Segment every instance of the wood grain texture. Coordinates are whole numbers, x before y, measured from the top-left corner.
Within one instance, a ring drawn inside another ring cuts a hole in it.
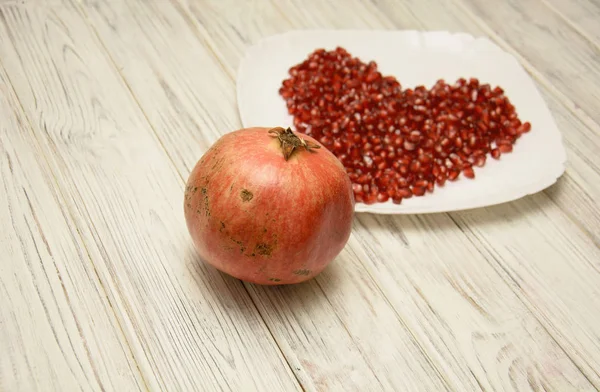
[[[353,253],[345,250],[332,266],[315,280],[298,286],[281,288],[267,288],[251,285],[247,287],[296,375],[306,390],[445,390],[445,383],[432,366],[367,272]],[[183,10],[161,1],[146,2],[132,1],[125,5],[111,2],[92,2],[85,9],[90,21],[105,45],[171,156],[182,160],[180,167],[182,176],[186,176],[214,137],[239,127],[236,114],[235,91],[229,68],[223,67],[196,33],[194,24]],[[146,44],[139,45],[136,37],[145,37]],[[202,64],[202,72],[197,71],[198,64]],[[222,17],[218,21],[229,20]]]
[[[339,390],[357,390],[390,391],[407,390],[424,391],[453,389],[452,375],[447,375],[423,356],[418,342],[408,333],[404,322],[382,294],[378,283],[365,267],[361,256],[354,252],[355,246],[349,245],[335,261],[320,275],[309,283],[266,291],[258,286],[248,286],[252,296],[305,389],[322,391]],[[354,234],[348,244],[356,244],[356,238]]]
[[[471,376],[483,390],[524,390],[528,389],[585,390],[591,391],[595,389],[563,350],[514,293],[514,284],[505,285],[489,263],[490,257],[482,252],[448,219],[441,215],[416,218],[398,217],[378,217],[362,213],[359,219],[366,229],[358,232],[364,260],[370,260],[372,272],[392,303],[400,310],[404,311],[407,324],[424,343],[448,373],[463,380]],[[401,252],[398,248],[399,235],[405,237],[407,245]],[[452,374],[452,368],[464,371]],[[456,390],[465,390],[464,386],[457,385]]]
[[[27,120],[23,115],[6,76],[0,65],[0,190],[0,306],[0,390],[7,391],[132,391],[145,389],[144,383],[131,352],[80,237],[54,188],[53,175],[48,169],[32,137]]]
[[[412,223],[408,218],[382,218],[385,222],[359,221],[345,254],[316,281],[320,290],[311,284],[263,294],[261,289],[251,285],[250,290],[269,325],[275,325],[273,332],[301,382],[311,387],[336,389],[338,377],[320,356],[333,337],[328,335],[323,346],[314,353],[303,347],[309,339],[300,335],[292,328],[278,327],[292,320],[311,335],[320,329],[315,320],[335,328],[340,325],[324,317],[310,317],[310,309],[301,299],[307,297],[316,302],[320,291],[342,311],[340,315],[357,320],[360,301],[352,300],[352,308],[347,305],[353,291],[349,288],[337,293],[347,280],[354,279],[357,287],[365,286],[358,278],[366,271],[370,280],[384,286],[386,297],[402,321],[411,331],[449,385],[458,390],[469,390],[519,387],[594,390],[592,386],[512,291],[448,216],[437,215],[432,223],[419,219]],[[265,2],[250,2],[242,7],[225,2],[202,3],[188,2],[184,11],[197,22],[192,25],[200,34],[200,40],[209,44],[229,76],[233,74],[243,52],[244,42],[252,42],[256,37],[290,28],[290,4],[278,2],[276,7],[267,7]],[[133,60],[148,58],[148,54],[115,42],[105,17],[100,35],[110,48],[118,64],[130,64]],[[349,347],[358,346],[372,353],[384,330],[377,324],[369,328],[372,336],[366,339],[358,326],[351,324],[350,334],[359,338]],[[226,89],[228,83],[211,71],[209,82],[195,74],[187,74],[187,83],[192,90],[205,89],[212,83]],[[182,73],[189,67],[184,63],[189,56],[198,62],[196,51],[186,52],[184,57],[166,47],[157,51],[181,65]],[[124,74],[136,96],[146,95],[147,78],[143,81],[132,72]],[[370,245],[383,233],[396,232],[403,227],[410,227],[408,234],[391,235],[385,244]],[[447,246],[456,247],[456,241],[460,242],[456,256],[447,262],[444,256]],[[334,18],[319,5],[319,16],[348,21],[346,15]],[[381,303],[377,296],[367,290],[368,303]],[[347,252],[363,262],[348,266]],[[262,19],[244,18],[258,8]],[[235,108],[228,108],[223,103],[218,110],[227,113],[235,113]],[[144,108],[147,112],[165,104],[160,101]],[[302,357],[315,358],[312,367],[302,362]],[[302,2],[302,9],[316,7],[316,3]],[[158,29],[157,34],[162,37],[171,37],[167,31]],[[203,60],[206,70],[212,71],[207,58]],[[343,339],[339,347],[348,347],[349,340]],[[374,320],[386,319],[379,311]],[[175,20],[168,25],[181,26],[181,21]],[[398,246],[399,240],[408,242],[409,246]],[[212,112],[215,117],[231,118],[233,114],[221,116]],[[439,228],[440,234],[431,234],[432,228]],[[430,244],[439,244],[433,254]],[[171,91],[180,90],[182,86],[172,86]],[[192,165],[197,156],[188,158]],[[94,17],[93,24],[102,26]],[[124,14],[117,11],[105,15]],[[234,89],[232,83],[229,88],[233,96]],[[165,9],[160,15],[170,15]],[[316,14],[310,21],[319,20]],[[188,41],[180,32],[179,38]],[[143,67],[141,59],[136,64]],[[291,319],[290,309],[295,310]],[[481,303],[486,310],[480,311]],[[351,19],[349,23],[360,23]]]
[[[599,248],[599,128],[590,112],[594,92],[583,92],[589,107],[577,108],[573,96],[581,93],[579,79],[569,91],[559,85],[583,65],[524,53],[537,41],[567,50],[564,37],[580,36],[573,49],[579,62],[591,53],[581,41],[582,32],[547,5],[561,0],[543,0],[539,25],[499,31],[493,38],[526,61],[564,132],[570,160],[567,174],[550,190],[506,205],[460,213],[394,217],[358,214],[350,241],[336,262],[315,280],[298,286],[269,288],[242,284],[204,265],[191,248],[181,213],[183,180],[199,156],[220,135],[239,126],[235,97],[234,74],[246,46],[263,36],[293,28],[328,27],[449,29],[477,34],[495,31],[478,9],[458,0],[348,1],[251,0],[246,2],[186,0],[49,2],[0,0],[0,57],[17,92],[26,117],[10,94],[0,95],[0,115],[9,112],[8,129],[0,122],[0,182],[8,191],[0,195],[0,213],[11,226],[0,226],[0,242],[22,253],[0,267],[0,287],[31,310],[5,308],[5,293],[0,292],[0,346],[25,347],[25,354],[0,357],[0,388],[18,389],[87,390],[300,390],[340,390],[527,390],[590,391],[600,389]],[[528,13],[517,2],[495,3],[501,15]],[[111,305],[128,342],[130,354],[111,314]],[[571,25],[564,35],[548,22]],[[23,173],[19,181],[5,175],[9,173]],[[518,35],[533,32],[530,43]],[[38,332],[37,340],[19,341]],[[37,157],[41,164],[22,166]],[[33,183],[44,192],[28,191]],[[136,361],[145,380],[131,364]],[[600,82],[592,69],[593,83]]]
[[[568,110],[555,98],[549,94],[545,94],[545,99],[563,136],[563,141],[567,151],[566,171],[556,184],[548,188],[543,192],[592,239],[596,246],[600,246],[600,212],[597,201],[600,197],[600,157],[597,153],[600,149],[600,127],[592,129],[585,124],[581,119]]]
[[[600,2],[593,0],[579,0],[576,2],[565,0],[542,0],[545,4],[566,21],[571,27],[598,47],[600,47],[600,23],[597,22],[600,20]]]
[[[192,250],[182,214],[183,183],[119,75],[77,10],[68,1],[59,6],[48,7],[18,6],[3,7],[0,28],[0,56],[50,165],[93,261],[150,389],[175,390],[298,390],[299,386],[244,288],[240,283],[205,267]]]
[[[519,295],[548,331],[596,387],[600,389],[600,346],[597,310],[599,303],[600,252],[583,232],[563,229],[572,222],[558,214],[553,217],[554,225],[540,230],[540,226],[556,208],[544,202],[542,194],[502,208],[487,209],[492,216],[481,211],[471,211],[452,215],[462,229],[473,234],[476,245],[488,259],[493,260],[498,273],[505,272],[511,279]],[[518,221],[522,222],[516,231],[515,225]]]

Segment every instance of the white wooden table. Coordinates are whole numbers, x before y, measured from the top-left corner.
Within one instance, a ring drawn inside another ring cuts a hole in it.
[[[140,390],[205,391],[443,391],[593,391],[600,388],[600,17],[599,0],[330,0],[0,0],[0,391],[135,391]],[[307,284],[273,288],[243,284],[208,267],[195,256],[182,216],[183,184],[196,160],[222,134],[240,127],[235,98],[235,71],[248,45],[269,34],[310,27],[445,30],[485,35],[516,56],[535,80],[563,133],[569,156],[567,171],[557,184],[544,192],[501,206],[454,213],[417,216],[357,216],[353,233],[343,253],[325,272]]]

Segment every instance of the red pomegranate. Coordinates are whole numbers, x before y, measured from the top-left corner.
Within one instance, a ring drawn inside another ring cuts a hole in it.
[[[290,284],[308,280],[320,273],[342,250],[350,236],[355,203],[351,183],[341,162],[327,149],[310,137],[287,129],[258,127],[237,130],[223,136],[202,156],[189,176],[185,193],[185,215],[187,226],[197,251],[206,262],[223,272],[244,281],[267,285]]]

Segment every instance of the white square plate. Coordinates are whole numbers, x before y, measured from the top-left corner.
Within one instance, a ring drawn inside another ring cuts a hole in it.
[[[293,119],[287,112],[285,102],[278,92],[283,80],[287,78],[289,68],[303,61],[310,53],[319,48],[331,50],[340,45],[364,62],[375,61],[383,75],[394,75],[404,88],[422,85],[429,88],[440,78],[451,84],[459,78],[476,77],[483,83],[501,86],[515,107],[521,120],[531,122],[532,130],[517,140],[512,153],[503,155],[499,161],[488,159],[484,168],[475,168],[476,178],[472,180],[460,176],[457,182],[447,182],[444,187],[437,187],[433,193],[404,200],[399,206],[390,202],[368,205],[357,202],[355,211],[386,214],[427,213],[467,209],[492,205],[510,201],[538,192],[553,184],[565,169],[566,155],[561,135],[548,108],[532,80],[515,58],[487,39],[444,32],[338,30],[302,30],[268,37],[249,48],[239,68],[237,78],[237,99],[243,127],[262,126],[293,126]]]

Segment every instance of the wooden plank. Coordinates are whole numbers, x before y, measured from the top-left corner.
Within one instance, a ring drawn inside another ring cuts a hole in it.
[[[421,391],[448,390],[448,385],[470,390],[478,386],[473,378],[454,382],[454,374],[447,375],[438,367],[433,367],[423,355],[417,341],[408,333],[402,315],[398,315],[381,292],[376,281],[362,263],[362,258],[355,251],[357,235],[353,234],[347,247],[331,266],[309,283],[272,290],[265,290],[257,286],[247,285],[256,303],[305,389],[310,390],[383,390],[387,391],[410,390]]]
[[[0,353],[0,391],[72,391],[76,390],[103,391],[144,390],[145,385],[128,345],[79,235],[54,186],[53,174],[44,163],[43,155],[37,147],[28,124],[14,95],[9,81],[0,66],[0,207],[0,250]]]
[[[546,91],[544,96],[556,114],[569,148],[569,171],[559,185],[548,191],[504,206],[450,215],[464,230],[473,234],[472,239],[485,253],[492,265],[512,286],[517,294],[595,385],[600,386],[600,359],[598,347],[600,332],[597,327],[599,321],[595,301],[598,284],[598,206],[594,201],[598,199],[598,165],[597,148],[600,132],[585,125]],[[409,28],[439,29],[470,32],[478,35],[482,32],[477,26],[473,26],[463,12],[447,2],[410,1],[406,3],[379,2],[380,18],[390,18],[398,27]],[[578,218],[581,229],[564,216],[561,209]],[[544,194],[550,195],[560,208],[550,204]],[[501,229],[504,235],[501,244],[497,239]],[[594,217],[592,221],[580,218],[586,214]],[[431,14],[432,7],[438,7],[439,12]],[[472,225],[478,229],[469,230]],[[582,281],[578,276],[586,276]]]
[[[600,47],[600,22],[600,5],[597,1],[589,0],[579,0],[575,2],[567,0],[541,0],[558,15],[561,17],[575,30],[598,47]]]
[[[339,361],[339,349],[347,350],[349,340],[345,338],[336,345],[336,336],[330,333],[319,335],[324,342],[311,351],[308,343],[319,340],[301,336],[304,331],[310,337],[330,328],[334,331],[343,324],[354,339],[352,345],[371,355],[377,374],[389,376],[387,357],[398,340],[384,343],[394,320],[385,309],[379,293],[369,287],[375,282],[383,284],[386,296],[403,324],[407,326],[450,386],[457,390],[471,390],[519,387],[593,390],[592,386],[494,270],[448,217],[436,215],[431,222],[421,218],[384,218],[380,223],[361,216],[348,245],[341,258],[313,282],[297,287],[272,290],[265,294],[259,287],[249,286],[254,299],[303,385],[323,389],[338,387],[338,372],[330,365],[336,361],[323,359],[325,349]],[[189,64],[203,63],[204,74],[190,73],[180,76],[191,91],[207,90],[212,84],[234,95],[233,80],[226,81],[216,70],[221,66],[227,67],[229,75],[234,75],[245,44],[265,34],[290,29],[291,12],[286,3],[277,2],[278,9],[263,2],[248,2],[243,5],[224,2],[210,4],[189,2],[181,21],[162,8],[159,14],[171,21],[168,26],[180,26],[186,22],[199,32],[199,40],[208,42],[217,56],[217,64],[205,53],[190,49],[187,35],[178,30],[176,36],[188,49],[183,53],[169,47],[147,48],[118,42],[119,28],[112,33],[108,23],[116,15],[125,15],[121,9],[91,18],[104,41],[114,45],[109,48],[119,66],[135,62],[134,70],[156,57],[169,58],[181,74],[192,68]],[[293,12],[312,7],[327,18],[361,26],[360,21],[339,11],[335,14],[325,10],[353,10],[355,5],[307,2]],[[137,97],[149,96],[154,82],[133,72],[123,74]],[[142,106],[149,112],[175,104],[183,99],[157,100],[155,95]],[[211,111],[212,118],[234,118],[236,109],[233,103],[210,106],[224,115]],[[175,42],[175,33],[154,27],[156,34],[169,42]],[[172,77],[169,91],[184,91],[178,81]],[[292,19],[314,23],[317,18],[303,16]],[[325,301],[320,292],[335,306],[321,310]],[[164,145],[172,155],[177,154],[178,146]],[[197,109],[184,115],[197,119],[201,117]],[[251,18],[252,9],[260,9],[260,19]],[[365,303],[376,304],[377,313],[370,312]],[[159,135],[176,132],[155,127]],[[196,161],[198,155],[190,155],[188,167]],[[448,249],[454,249],[453,258],[447,259]],[[299,328],[280,328],[288,323]],[[226,119],[222,128],[231,129]],[[135,15],[143,14],[143,10],[136,9]],[[187,15],[192,15],[196,22],[190,21]],[[384,243],[376,243],[382,237],[386,239]],[[334,312],[340,321],[331,317]]]
[[[499,273],[505,272],[515,284],[518,293],[528,307],[595,386],[600,388],[600,348],[599,331],[600,317],[596,310],[600,305],[599,290],[600,284],[600,251],[582,231],[564,229],[572,225],[570,221],[556,213],[556,208],[549,204],[544,205],[544,195],[537,195],[517,203],[513,203],[503,208],[494,208],[487,211],[472,211],[451,215],[465,232],[471,233],[488,260],[493,260]],[[548,216],[553,216],[554,225],[544,226],[544,231],[538,228],[547,221]],[[516,229],[515,222],[521,222]]]
[[[546,93],[544,96],[549,108],[553,114],[556,122],[563,135],[563,139],[567,152],[567,158],[566,171],[556,184],[550,187],[543,192],[584,231],[594,242],[596,246],[600,246],[600,209],[597,201],[600,197],[600,157],[597,153],[600,149],[600,127],[596,130],[588,127],[575,115],[567,109],[551,95]]]
[[[295,287],[273,288],[247,285],[262,314],[304,388],[308,390],[446,390],[445,382],[440,378],[358,259],[352,252],[346,250],[318,279]],[[194,32],[196,28],[186,14],[165,2],[132,1],[127,3],[95,2],[85,8],[89,18],[152,124],[166,149],[178,164],[181,175],[185,177],[200,156],[218,135],[239,127],[235,104],[235,93],[229,67],[224,69]],[[214,19],[217,24],[231,19],[222,16]],[[208,6],[204,11],[211,16],[213,11]],[[203,64],[200,73],[197,64]]]
[[[408,326],[431,347],[439,352],[438,356],[448,363],[466,363],[484,390],[509,389],[596,390],[591,383],[547,331],[545,327],[517,297],[515,283],[508,281],[508,288],[500,278],[498,269],[489,263],[490,256],[469,238],[455,228],[452,220],[436,216],[412,218],[400,217],[376,217],[365,214],[359,218],[366,229],[359,232],[361,247],[369,257],[373,273],[398,309],[404,309]],[[399,236],[405,237],[407,245],[400,253],[398,246]]]
[[[56,177],[97,270],[150,389],[189,390],[298,390],[299,386],[243,286],[236,281],[205,267],[192,250],[182,213],[183,183],[117,71],[76,9],[67,1],[61,6],[14,6],[2,8],[0,31],[0,55]]]

